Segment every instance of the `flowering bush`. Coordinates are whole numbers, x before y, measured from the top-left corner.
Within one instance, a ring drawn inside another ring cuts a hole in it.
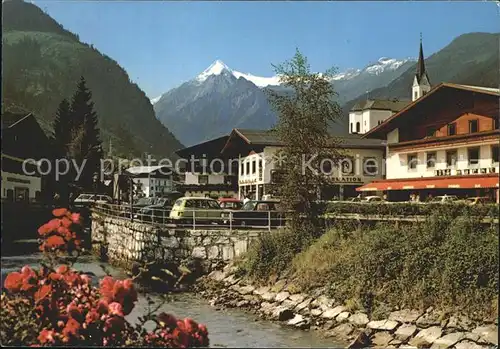
[[[80,215],[62,208],[52,211],[55,218],[39,228],[40,242],[40,249],[48,257],[49,265],[42,264],[37,271],[25,265],[20,272],[12,272],[6,276],[1,301],[1,311],[0,334],[3,345],[60,346],[156,346],[176,348],[197,347],[208,347],[208,330],[191,319],[178,320],[170,315],[163,313],[156,316],[148,315],[137,325],[133,326],[124,318],[132,311],[137,300],[137,292],[131,279],[116,280],[109,276],[103,277],[98,288],[91,285],[91,276],[79,272],[64,264],[56,267],[55,263],[68,252],[80,252],[80,242],[77,232],[80,225]],[[143,324],[151,319],[156,325],[152,331],[146,331]]]

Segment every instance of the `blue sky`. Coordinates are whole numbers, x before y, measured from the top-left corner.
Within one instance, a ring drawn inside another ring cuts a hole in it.
[[[220,59],[235,70],[260,76],[270,76],[274,74],[271,64],[280,63],[292,57],[297,47],[307,56],[313,70],[323,71],[333,66],[341,71],[351,67],[361,68],[383,56],[394,58],[417,57],[419,33],[423,32],[424,52],[426,57],[442,48],[458,35],[469,32],[500,32],[499,8],[492,2],[270,2],[225,2],[95,1],[34,1],[38,5],[66,28],[79,35],[81,40],[94,46],[117,61],[150,97],[155,97],[200,73],[216,59]]]

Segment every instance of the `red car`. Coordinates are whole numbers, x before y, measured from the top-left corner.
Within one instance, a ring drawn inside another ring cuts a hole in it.
[[[219,198],[218,201],[222,209],[225,209],[238,210],[242,207],[243,203],[238,199],[234,198]]]

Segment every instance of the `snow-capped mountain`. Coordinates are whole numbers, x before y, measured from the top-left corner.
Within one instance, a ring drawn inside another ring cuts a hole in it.
[[[158,97],[151,99],[158,119],[171,130],[182,143],[187,146],[228,133],[234,128],[269,128],[275,123],[276,117],[268,105],[265,89],[282,89],[279,76],[262,77],[247,73],[243,73],[232,69],[220,60],[216,60],[208,68],[192,79]],[[339,96],[339,103],[342,104],[373,89],[386,85],[415,63],[413,59],[398,60],[382,57],[376,62],[368,65],[362,69],[349,69],[333,76],[332,81]],[[347,129],[340,124],[338,133],[347,133]]]

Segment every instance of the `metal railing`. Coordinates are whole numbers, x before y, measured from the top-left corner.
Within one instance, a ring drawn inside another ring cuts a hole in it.
[[[248,229],[269,230],[283,228],[286,224],[286,217],[285,212],[279,211],[244,211],[217,209],[186,209],[172,212],[170,208],[132,208],[128,205],[104,204],[97,204],[93,205],[92,210],[109,217],[128,219],[134,222],[138,222],[164,226],[172,228],[197,229],[223,229],[235,230]]]

